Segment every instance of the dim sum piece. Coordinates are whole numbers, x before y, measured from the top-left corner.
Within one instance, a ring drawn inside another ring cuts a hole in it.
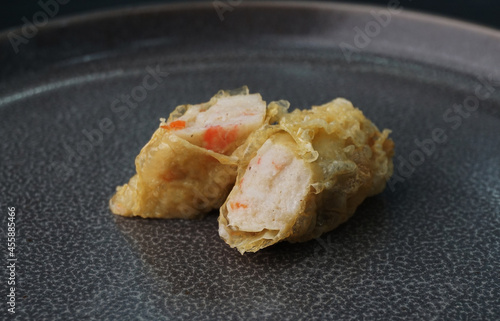
[[[306,110],[297,110],[282,117],[278,125],[255,132],[248,141],[245,154],[241,156],[236,183],[220,210],[219,223],[219,235],[232,247],[236,247],[241,253],[257,251],[280,241],[301,242],[315,238],[335,228],[352,216],[358,206],[365,198],[382,192],[393,171],[392,157],[394,144],[388,137],[390,130],[381,131],[347,100],[337,99],[329,103]]]
[[[167,121],[162,119],[159,127],[137,157],[135,162],[137,174],[130,179],[129,183],[117,188],[117,192],[110,201],[110,208],[113,213],[125,216],[139,216],[147,218],[196,218],[205,213],[221,206],[234,183],[237,159],[231,155],[236,148],[244,143],[250,133],[261,127],[266,119],[266,105],[259,94],[248,94],[248,88],[244,87],[235,91],[221,91],[208,102],[196,105],[183,105],[176,108]]]

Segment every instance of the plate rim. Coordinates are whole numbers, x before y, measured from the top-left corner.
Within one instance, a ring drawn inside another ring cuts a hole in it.
[[[138,14],[161,11],[186,11],[213,8],[212,1],[194,1],[192,2],[160,3],[154,4],[127,5],[119,7],[99,9],[81,13],[73,13],[58,17],[51,18],[45,25],[38,27],[39,30],[55,28],[68,25],[130,14]],[[384,8],[384,6],[367,4],[339,2],[324,2],[316,0],[309,2],[295,0],[279,1],[264,1],[252,0],[239,3],[237,8],[243,8],[288,9],[286,8],[298,9],[302,8],[311,9],[341,10],[355,12],[361,12],[365,13],[371,10]],[[471,30],[485,35],[489,35],[500,39],[500,30],[491,27],[468,21],[445,16],[439,14],[429,13],[413,9],[404,9],[404,10],[397,14],[405,18],[422,21],[426,21],[438,25],[452,26],[451,27]],[[13,32],[20,32],[23,27],[18,25],[7,29],[0,30],[0,42],[8,41],[8,35]]]

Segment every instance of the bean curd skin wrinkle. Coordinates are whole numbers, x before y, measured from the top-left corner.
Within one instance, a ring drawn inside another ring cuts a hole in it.
[[[254,252],[281,241],[298,242],[308,241],[332,230],[352,216],[357,208],[365,198],[382,192],[393,171],[394,142],[388,138],[390,130],[381,131],[347,100],[340,98],[321,106],[315,106],[308,110],[296,110],[283,116],[277,125],[255,132],[249,137],[244,155],[236,155],[241,158],[235,185],[220,210],[219,223],[219,234],[228,244],[242,252]]]
[[[231,155],[236,149],[245,142],[249,134],[261,127],[266,120],[266,104],[259,94],[249,94],[248,88],[244,87],[233,91],[220,91],[209,102],[195,105],[182,105],[177,107],[167,120],[162,119],[159,127],[137,157],[135,163],[137,172],[127,184],[118,187],[116,193],[110,201],[110,208],[113,213],[125,216],[138,216],[146,218],[180,218],[189,219],[198,218],[208,212],[221,206],[234,183],[237,167],[237,159]]]

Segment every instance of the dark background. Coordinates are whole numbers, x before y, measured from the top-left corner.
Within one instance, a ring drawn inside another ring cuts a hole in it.
[[[407,9],[446,16],[480,24],[495,28],[500,29],[500,1],[494,0],[400,0],[402,6]],[[146,4],[159,3],[186,2],[196,2],[194,1],[157,0],[155,1],[121,0],[63,0],[69,3],[60,6],[60,10],[57,17],[97,11],[104,9],[109,9],[123,7],[138,6]],[[30,21],[35,13],[41,10],[41,6],[37,2],[41,1],[45,3],[57,0],[13,0],[7,1],[3,0],[0,12],[0,30],[10,28],[14,28],[23,24],[22,18],[25,17]],[[363,1],[350,1],[349,3],[373,4],[381,6],[387,6],[389,0],[365,0]],[[224,3],[228,0],[222,0]]]

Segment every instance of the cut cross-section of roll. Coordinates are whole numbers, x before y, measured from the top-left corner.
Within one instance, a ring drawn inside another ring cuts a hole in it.
[[[256,156],[251,160],[245,173],[239,182],[239,186],[232,195],[231,200],[227,205],[227,217],[230,222],[241,229],[250,232],[260,232],[265,229],[276,231],[282,230],[293,220],[293,216],[300,210],[304,199],[309,192],[312,176],[310,165],[293,152],[294,142],[288,134],[277,134],[268,139],[258,151]]]
[[[239,149],[242,153],[235,185],[221,209],[219,219],[219,234],[230,246],[235,247],[241,252],[254,252],[283,240],[292,242],[307,241],[333,229],[348,219],[365,198],[381,192],[393,171],[392,157],[394,144],[388,137],[390,130],[381,131],[347,100],[337,99],[327,104],[303,111],[297,110],[282,117],[278,125],[262,129],[251,135],[245,148]]]
[[[183,105],[176,108],[166,122],[163,118],[159,127],[137,157],[135,162],[137,174],[130,179],[129,183],[117,188],[117,192],[110,201],[110,208],[113,213],[125,216],[137,216],[155,218],[195,218],[215,208],[219,208],[224,201],[235,180],[237,159],[231,155],[238,146],[242,145],[250,134],[263,125],[266,120],[266,105],[259,94],[248,94],[248,88],[244,87],[234,91],[221,91],[208,102],[196,105]]]

